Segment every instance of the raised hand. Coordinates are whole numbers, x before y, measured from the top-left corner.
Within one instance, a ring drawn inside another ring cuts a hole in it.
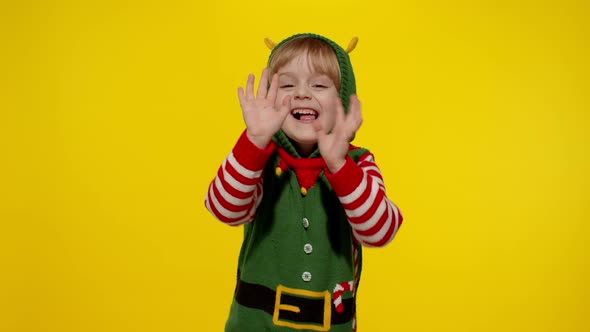
[[[249,139],[259,148],[263,149],[269,144],[272,137],[281,127],[290,110],[290,97],[286,97],[279,106],[279,110],[275,105],[278,88],[278,76],[275,74],[272,79],[269,89],[267,91],[268,79],[268,70],[266,67],[262,73],[260,81],[258,85],[256,96],[254,94],[254,75],[248,75],[245,94],[242,87],[238,87],[238,96],[244,120],[247,128],[246,133]]]
[[[352,139],[362,123],[361,108],[360,102],[356,95],[350,95],[349,112],[345,115],[342,103],[338,100],[336,111],[336,115],[334,127],[328,134],[317,120],[314,124],[318,137],[318,147],[322,156],[324,159],[330,172],[335,173],[341,169],[344,164],[349,147],[349,143]]]

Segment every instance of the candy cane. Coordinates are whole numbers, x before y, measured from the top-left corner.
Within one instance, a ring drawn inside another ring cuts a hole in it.
[[[342,282],[337,284],[334,289],[333,294],[334,297],[333,302],[337,313],[342,313],[344,310],[342,299],[342,294],[345,292],[352,292],[353,290],[353,281],[349,281],[347,282]]]

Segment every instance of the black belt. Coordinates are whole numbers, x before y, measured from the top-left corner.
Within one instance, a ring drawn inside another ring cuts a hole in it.
[[[265,286],[239,280],[235,292],[235,297],[238,303],[246,307],[263,310],[273,316],[278,315],[277,320],[304,323],[325,324],[325,307],[329,307],[331,324],[340,324],[348,322],[353,318],[355,311],[355,303],[354,298],[344,299],[343,304],[344,310],[340,313],[336,311],[331,299],[330,293],[326,290],[326,298],[323,296],[313,296],[313,299],[305,295],[294,294],[302,291],[279,286],[276,291]],[[275,303],[279,303],[279,309],[275,308]],[[277,300],[277,292],[279,292],[279,297]],[[329,300],[329,305],[325,303]]]

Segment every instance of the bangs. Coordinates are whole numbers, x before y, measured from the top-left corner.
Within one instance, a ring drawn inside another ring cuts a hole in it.
[[[291,39],[287,41],[274,51],[268,63],[270,77],[295,57],[302,54],[306,54],[311,68],[311,72],[327,75],[334,83],[337,89],[340,90],[340,69],[337,57],[332,47],[325,42],[316,38],[303,36]]]

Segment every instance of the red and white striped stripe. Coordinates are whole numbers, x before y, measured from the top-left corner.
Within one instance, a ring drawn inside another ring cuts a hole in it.
[[[359,282],[359,271],[360,269],[359,262],[360,264],[358,250],[355,243],[352,244],[353,268],[353,288],[352,290],[354,295],[356,292],[356,288]]]
[[[349,183],[345,187],[355,188],[348,193],[338,196],[344,208],[355,239],[364,246],[378,247],[383,246],[390,242],[394,237],[403,220],[403,218],[397,207],[387,198],[381,173],[374,161],[372,153],[367,153],[361,157],[357,163],[363,173],[348,178],[348,181],[357,181],[357,183]]]
[[[205,201],[206,207],[216,218],[225,223],[232,226],[239,225],[250,222],[254,217],[255,211],[262,198],[262,170],[251,170],[242,165],[235,157],[233,151],[222,164],[218,171],[217,175],[210,185]]]

